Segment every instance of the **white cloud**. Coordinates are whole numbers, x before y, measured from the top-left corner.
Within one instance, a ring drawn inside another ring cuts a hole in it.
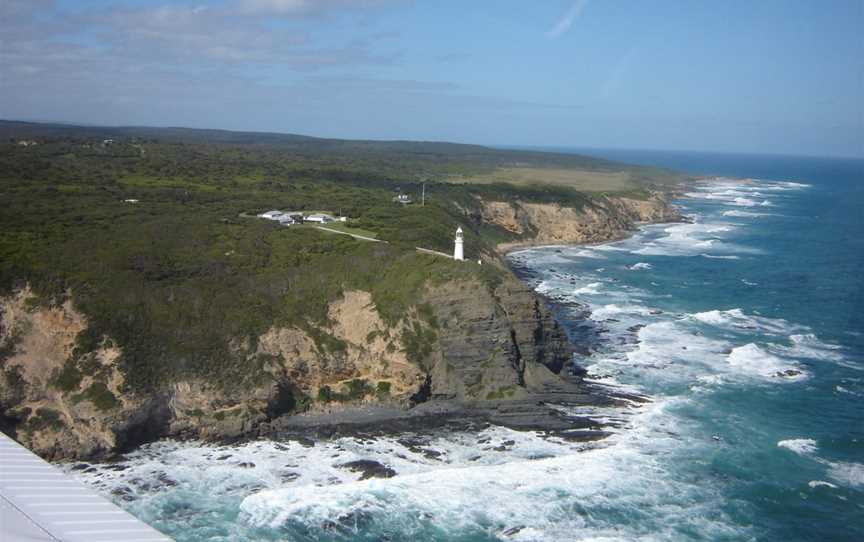
[[[299,16],[318,15],[333,10],[375,8],[392,2],[392,0],[240,0],[239,4],[240,10],[247,13],[280,15],[289,16]]]
[[[587,5],[589,0],[577,0],[570,8],[556,23],[546,34],[547,38],[556,39],[568,31],[579,17]]]

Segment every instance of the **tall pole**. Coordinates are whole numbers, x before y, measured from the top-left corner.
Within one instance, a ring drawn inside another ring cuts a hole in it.
[[[423,182],[422,185],[422,200],[421,206],[425,206],[425,182]]]

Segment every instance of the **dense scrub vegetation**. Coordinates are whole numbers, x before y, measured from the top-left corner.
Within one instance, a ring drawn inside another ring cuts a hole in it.
[[[537,160],[536,153],[516,153],[449,144],[346,142],[291,136],[167,130],[52,127],[0,122],[0,192],[0,296],[30,283],[42,304],[61,303],[70,292],[90,323],[73,356],[53,381],[59,389],[76,389],[88,367],[82,357],[108,335],[123,349],[121,361],[129,386],[140,391],[186,375],[208,377],[228,386],[259,378],[264,360],[240,361],[256,349],[255,339],[274,323],[306,328],[323,349],[337,350],[341,347],[319,329],[327,317],[327,304],[347,289],[369,290],[384,320],[395,323],[410,310],[426,283],[471,276],[493,287],[501,271],[493,265],[462,265],[443,258],[416,253],[415,246],[449,252],[457,224],[466,230],[467,257],[492,256],[494,243],[514,237],[511,233],[475,221],[476,197],[560,202],[574,206],[591,205],[589,198],[566,187],[449,184],[441,176],[487,169],[499,163]],[[367,242],[305,226],[287,228],[249,216],[274,207],[285,210],[323,210],[352,217],[351,225],[377,234],[382,243]],[[434,333],[434,321],[411,329],[409,344],[411,358],[422,358]],[[421,181],[426,181],[427,205],[402,206],[391,201],[397,190],[418,196]],[[96,385],[83,393],[101,408],[110,408],[115,398]],[[600,168],[614,167],[605,161],[553,155],[552,162],[577,161]],[[26,137],[37,138],[35,146],[18,144]]]

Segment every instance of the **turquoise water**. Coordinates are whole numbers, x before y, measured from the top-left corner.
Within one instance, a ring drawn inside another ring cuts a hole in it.
[[[828,159],[608,151],[610,158],[675,167],[697,173],[756,178],[748,182],[724,180],[698,186],[680,204],[695,223],[646,226],[631,239],[601,246],[536,248],[511,255],[513,263],[531,270],[530,282],[538,291],[563,302],[556,309],[574,339],[590,343],[593,353],[576,360],[597,384],[649,395],[650,403],[608,409],[574,408],[578,413],[603,421],[614,434],[599,444],[570,443],[491,426],[481,433],[433,433],[417,435],[428,455],[398,438],[346,438],[304,446],[296,442],[259,442],[234,446],[163,442],[144,447],[118,465],[98,465],[75,474],[178,540],[393,540],[488,541],[637,540],[864,540],[864,250],[864,162]],[[362,481],[338,465],[356,459],[375,459],[399,473],[393,478]],[[572,302],[591,308],[587,322]]]

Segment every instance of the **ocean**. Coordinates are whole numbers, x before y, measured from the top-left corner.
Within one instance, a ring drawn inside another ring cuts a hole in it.
[[[575,408],[581,414],[602,420],[613,434],[599,443],[573,443],[491,426],[482,432],[417,435],[422,445],[399,436],[378,439],[346,438],[315,443],[263,441],[231,446],[163,441],[142,447],[119,462],[69,471],[179,541],[291,540],[586,541],[677,540],[864,541],[864,160],[591,149],[588,154],[725,178],[698,184],[678,204],[693,223],[644,226],[630,239],[601,245],[531,248],[508,256],[537,291],[556,301],[556,311],[572,338],[591,346],[591,353],[575,359],[595,384],[647,396],[649,402],[613,408]],[[337,465],[357,459],[375,459],[395,469],[397,477],[364,481]]]

